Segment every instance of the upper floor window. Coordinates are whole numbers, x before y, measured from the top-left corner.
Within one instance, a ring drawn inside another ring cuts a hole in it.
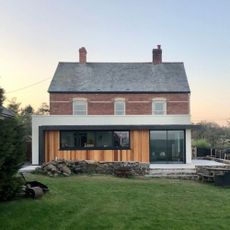
[[[82,99],[80,98],[76,99],[74,99],[73,102],[73,115],[87,115],[87,100],[83,98]]]
[[[114,105],[114,114],[117,115],[125,115],[125,100],[123,99],[116,99]]]
[[[160,98],[158,99],[153,99],[152,104],[152,114],[157,115],[162,115],[166,114],[166,99]]]

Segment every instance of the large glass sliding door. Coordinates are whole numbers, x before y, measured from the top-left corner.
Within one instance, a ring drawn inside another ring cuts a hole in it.
[[[185,160],[185,137],[184,130],[152,130],[154,131],[150,131],[150,162],[153,163],[183,163]]]
[[[150,147],[151,153],[150,162],[161,161],[167,161],[170,159],[168,159],[169,157],[167,153],[167,132],[165,131],[150,131]]]

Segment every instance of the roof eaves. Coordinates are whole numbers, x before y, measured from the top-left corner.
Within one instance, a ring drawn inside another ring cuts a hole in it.
[[[187,91],[64,91],[52,90],[48,90],[48,93],[82,93],[93,94],[98,93],[96,94],[101,93],[110,93],[112,94],[117,93],[121,94],[132,93],[136,94],[153,93],[171,93],[169,94],[176,93],[191,93],[190,89],[189,91],[185,90]]]

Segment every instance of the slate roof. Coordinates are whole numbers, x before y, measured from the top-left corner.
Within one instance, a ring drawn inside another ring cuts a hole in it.
[[[90,92],[157,92],[155,93],[163,92],[180,92],[189,93],[190,91],[185,70],[183,63],[164,63],[155,65],[151,63],[88,63],[84,64],[64,62],[60,62],[57,68],[48,90],[48,92]]]
[[[0,106],[0,117],[4,117],[8,118],[6,117],[10,118],[15,116],[15,113],[11,110],[4,108],[6,107]]]

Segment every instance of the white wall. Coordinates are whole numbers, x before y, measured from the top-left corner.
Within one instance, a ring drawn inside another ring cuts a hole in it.
[[[192,152],[191,137],[191,131],[190,129],[186,129],[186,163],[188,164],[192,163]]]

